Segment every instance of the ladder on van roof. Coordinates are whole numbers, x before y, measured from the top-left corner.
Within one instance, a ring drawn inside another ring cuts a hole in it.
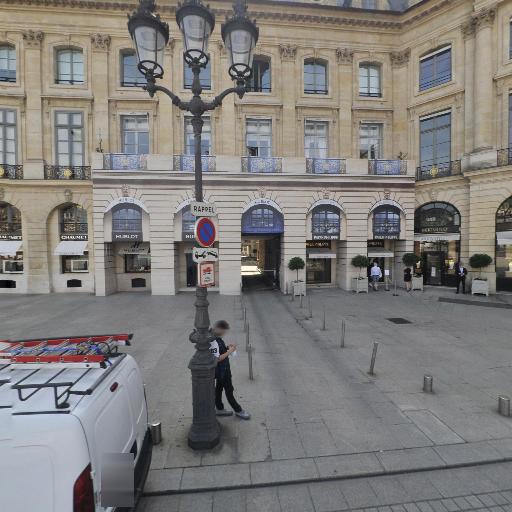
[[[8,340],[0,342],[0,364],[11,364],[11,369],[70,368],[106,368],[113,363],[108,359],[119,355],[118,346],[129,345],[133,334],[108,334],[106,335],[96,335],[50,338],[31,339],[14,341]]]

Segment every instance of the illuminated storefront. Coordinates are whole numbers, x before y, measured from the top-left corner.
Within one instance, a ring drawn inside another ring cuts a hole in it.
[[[500,205],[496,217],[496,256],[495,260],[496,264],[496,286],[498,291],[512,291],[512,196]]]

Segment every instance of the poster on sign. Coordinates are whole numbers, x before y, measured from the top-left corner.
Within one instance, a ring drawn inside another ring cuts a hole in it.
[[[215,267],[213,262],[204,262],[199,264],[199,271],[198,275],[199,281],[199,286],[204,287],[211,287],[215,286]]]

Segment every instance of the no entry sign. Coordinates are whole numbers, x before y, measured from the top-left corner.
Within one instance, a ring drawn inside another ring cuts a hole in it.
[[[215,242],[216,236],[216,229],[214,224],[209,218],[205,217],[201,217],[196,221],[195,226],[195,238],[198,243],[203,247],[210,247]]]

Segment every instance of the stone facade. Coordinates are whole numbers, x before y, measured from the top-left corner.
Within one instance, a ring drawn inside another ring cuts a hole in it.
[[[230,95],[211,116],[211,172],[205,172],[205,196],[216,205],[220,261],[216,266],[218,290],[229,295],[240,293],[242,247],[248,237],[240,229],[245,210],[268,199],[284,219],[284,232],[279,235],[279,287],[288,290],[296,274],[286,269],[289,258],[297,256],[307,259],[306,241],[311,239],[312,207],[323,204],[339,208],[341,223],[339,240],[330,241],[331,261],[329,284],[349,289],[358,271],[349,262],[355,254],[368,254],[374,234],[374,210],[386,204],[400,213],[400,234],[377,245],[389,254],[385,267],[401,282],[401,256],[406,252],[423,251],[421,237],[415,236],[415,209],[431,202],[451,203],[461,215],[457,254],[464,261],[478,251],[496,257],[496,211],[512,193],[512,168],[508,150],[497,158],[497,150],[509,147],[509,97],[512,81],[510,28],[512,1],[470,0],[432,0],[394,4],[378,3],[378,13],[335,5],[325,2],[249,2],[249,10],[261,29],[256,54],[271,61],[271,90],[247,93],[242,100]],[[132,7],[110,1],[100,2],[60,3],[0,0],[0,46],[15,49],[16,80],[0,81],[0,107],[16,113],[16,164],[23,166],[23,179],[0,179],[0,205],[10,204],[21,212],[23,273],[0,274],[0,293],[44,293],[63,291],[87,291],[101,295],[134,289],[162,295],[173,294],[190,285],[187,268],[192,242],[183,238],[182,216],[193,195],[193,177],[178,156],[185,153],[184,114],[160,93],[151,99],[143,89],[123,85],[122,56],[133,48],[126,27],[126,14]],[[65,272],[62,256],[54,254],[62,236],[61,208],[74,203],[87,211],[87,244],[88,272]],[[435,164],[424,170],[420,136],[420,121],[435,113],[450,111],[450,164],[443,175]],[[136,241],[141,252],[151,249],[151,273],[129,272],[125,255],[140,250],[112,238],[114,211],[123,203],[135,204],[141,213],[141,230]],[[281,172],[243,172],[242,157],[247,154],[246,119],[271,119],[272,151]],[[230,1],[211,2],[218,21],[210,42],[211,89],[203,92],[210,99],[232,85],[227,72],[229,60],[220,38],[220,21],[230,10]],[[133,160],[123,170],[110,155],[123,152],[122,116],[147,115],[149,155]],[[83,156],[80,166],[59,165],[57,113],[81,113]],[[327,122],[326,158],[337,159],[339,174],[312,174],[305,153],[305,121]],[[183,45],[176,25],[171,23],[171,39],[165,53],[163,85],[185,98],[191,93],[184,85]],[[423,89],[419,73],[425,57],[449,46],[451,53],[451,76],[438,85]],[[58,81],[57,56],[62,49],[79,49],[83,60],[83,79],[73,83]],[[390,161],[373,163],[361,158],[360,129],[366,122],[382,126],[378,159]],[[304,63],[310,59],[327,65],[327,87],[322,95],[305,92]],[[368,64],[380,70],[379,94],[360,94],[360,67]],[[172,22],[176,1],[158,7],[163,19]],[[494,265],[484,270],[493,292],[496,275]],[[390,175],[375,175],[375,167],[397,169]],[[0,178],[15,177],[9,169]]]

